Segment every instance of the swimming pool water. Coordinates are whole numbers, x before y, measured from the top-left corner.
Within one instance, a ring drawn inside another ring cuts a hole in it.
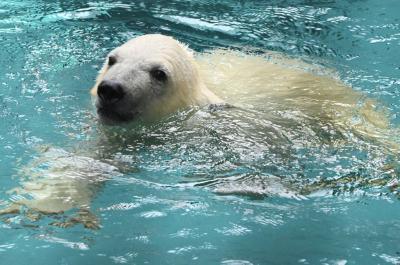
[[[364,153],[353,146],[336,151],[325,147],[299,150],[290,160],[272,148],[256,149],[258,135],[243,135],[224,114],[190,131],[178,121],[190,114],[184,113],[171,121],[164,121],[149,128],[141,126],[131,139],[118,141],[113,147],[99,147],[105,158],[119,164],[122,174],[106,182],[94,199],[92,209],[101,221],[101,229],[92,231],[79,226],[65,229],[51,226],[46,217],[33,223],[18,215],[0,223],[0,264],[263,264],[400,264],[400,206],[397,193],[384,186],[346,184],[321,195],[304,198],[285,198],[281,196],[250,196],[236,195],[222,196],[213,192],[220,179],[236,177],[240,188],[257,188],[257,179],[265,175],[285,176],[307,182],[319,177],[332,178],[348,175],[369,179],[398,179],[397,157],[388,155],[372,146]],[[323,1],[131,1],[102,2],[78,0],[68,1],[24,0],[20,1],[2,0],[0,6],[0,203],[12,196],[7,191],[18,186],[21,180],[19,170],[40,155],[40,146],[52,146],[72,151],[91,142],[97,130],[93,115],[89,90],[107,52],[134,36],[157,32],[173,36],[198,51],[219,47],[246,48],[275,50],[306,61],[336,69],[343,81],[378,101],[390,111],[389,117],[393,127],[399,126],[400,74],[400,2],[395,0]],[[188,110],[197,113],[201,119],[208,116],[200,110]],[[231,133],[234,138],[224,138]],[[383,170],[388,164],[391,170]]]

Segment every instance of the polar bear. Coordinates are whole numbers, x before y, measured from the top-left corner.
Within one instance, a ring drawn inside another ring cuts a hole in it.
[[[126,124],[134,120],[156,121],[164,116],[190,106],[235,106],[262,111],[267,119],[268,113],[280,111],[307,118],[308,124],[328,124],[339,129],[350,130],[356,134],[379,141],[390,149],[397,149],[397,145],[390,138],[389,122],[385,112],[376,108],[376,102],[341,82],[333,71],[309,64],[295,59],[291,59],[279,53],[270,52],[255,54],[221,49],[203,53],[196,56],[187,46],[168,36],[157,34],[138,36],[110,52],[98,75],[96,83],[91,90],[95,103],[100,121],[106,124]]]
[[[91,90],[100,122],[109,125],[127,125],[140,121],[155,122],[172,113],[195,106],[210,106],[212,110],[235,108],[240,108],[261,113],[257,117],[264,120],[275,119],[274,123],[289,130],[295,125],[290,121],[296,121],[298,126],[304,126],[304,134],[312,126],[330,126],[340,132],[350,131],[356,134],[379,142],[389,150],[398,150],[397,145],[391,138],[392,132],[385,112],[376,109],[375,102],[342,83],[333,72],[298,60],[289,58],[279,53],[268,52],[262,53],[243,52],[221,49],[195,55],[189,48],[171,37],[157,34],[139,36],[133,39],[110,52]],[[41,213],[60,213],[75,208],[81,209],[81,218],[71,218],[69,222],[81,222],[88,227],[98,227],[89,213],[90,202],[99,183],[118,174],[118,169],[93,157],[79,156],[56,149],[52,149],[44,154],[46,167],[40,171],[40,177],[32,176],[21,184],[18,194],[28,194],[30,199],[16,197],[11,205],[0,213],[6,214],[19,212],[20,207],[24,206]]]

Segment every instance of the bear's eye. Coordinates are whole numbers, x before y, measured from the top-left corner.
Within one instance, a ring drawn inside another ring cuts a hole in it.
[[[109,56],[108,59],[108,65],[110,66],[114,65],[117,61],[116,57],[114,56]]]
[[[154,69],[150,71],[151,76],[155,79],[161,82],[165,82],[167,79],[167,74],[162,70],[158,69]]]

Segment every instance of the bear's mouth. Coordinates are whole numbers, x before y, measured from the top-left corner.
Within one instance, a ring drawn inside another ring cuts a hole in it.
[[[127,123],[133,120],[137,117],[139,113],[138,112],[128,113],[121,113],[112,108],[108,107],[101,106],[97,107],[97,113],[102,123],[110,125],[113,125],[121,123]]]

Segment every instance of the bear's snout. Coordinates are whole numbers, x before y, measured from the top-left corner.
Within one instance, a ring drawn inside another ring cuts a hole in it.
[[[100,83],[97,90],[97,94],[103,104],[108,105],[108,104],[112,104],[117,102],[123,98],[125,94],[125,90],[122,85],[118,82],[109,80],[105,80]]]

